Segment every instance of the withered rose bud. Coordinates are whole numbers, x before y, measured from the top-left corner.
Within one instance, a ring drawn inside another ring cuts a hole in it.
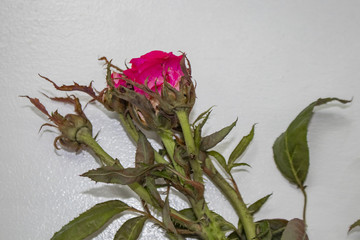
[[[76,114],[68,114],[64,117],[56,111],[50,114],[48,112],[44,106],[37,98],[32,98],[25,96],[41,111],[48,116],[49,120],[53,122],[54,124],[47,123],[42,126],[50,126],[58,128],[61,133],[61,135],[54,139],[54,145],[57,150],[58,149],[57,142],[60,142],[61,145],[68,149],[75,150],[79,150],[81,146],[81,142],[77,141],[77,134],[81,131],[86,133],[92,135],[92,125],[85,115],[81,108],[80,103],[78,99],[74,97],[58,98],[51,98],[52,100],[74,104]]]
[[[67,114],[63,119],[62,123],[58,125],[58,128],[62,134],[61,136],[67,140],[75,142],[77,142],[77,133],[78,133],[80,129],[84,130],[84,128],[90,133],[92,134],[92,125],[88,119],[78,115],[72,114]]]
[[[124,113],[126,110],[128,103],[124,100],[118,97],[118,95],[114,90],[110,89],[106,89],[103,95],[102,102],[105,107],[110,111],[114,111],[118,113]]]

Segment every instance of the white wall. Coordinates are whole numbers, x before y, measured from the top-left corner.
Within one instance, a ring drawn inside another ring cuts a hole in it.
[[[317,98],[334,96],[354,100],[348,107],[341,107],[337,104],[318,109],[311,123],[309,138],[311,165],[307,181],[309,198],[308,213],[308,228],[310,239],[359,239],[360,231],[347,235],[348,226],[360,217],[359,201],[360,163],[360,54],[360,1],[250,1],[213,1],[148,1],[106,1],[2,0],[0,4],[0,77],[1,90],[0,147],[1,156],[0,181],[0,239],[48,239],[67,222],[96,203],[109,199],[120,198],[137,207],[137,201],[130,191],[93,183],[78,175],[98,165],[87,151],[77,155],[64,151],[54,151],[52,142],[57,133],[46,131],[38,132],[39,126],[47,120],[25,99],[17,97],[24,94],[42,98],[50,110],[58,109],[66,115],[70,108],[59,104],[50,103],[39,93],[57,94],[51,85],[38,77],[38,72],[60,83],[70,83],[74,81],[85,84],[92,80],[98,89],[104,88],[105,82],[103,65],[96,59],[104,55],[122,67],[124,62],[154,49],[175,52],[179,50],[187,52],[193,66],[193,76],[197,83],[197,104],[193,113],[199,113],[212,105],[216,106],[206,132],[210,133],[240,117],[235,131],[218,150],[223,150],[227,156],[238,139],[249,131],[253,123],[258,123],[254,140],[243,160],[252,165],[251,169],[236,176],[246,202],[250,203],[269,193],[274,194],[255,219],[301,217],[302,199],[300,192],[288,183],[277,170],[272,159],[272,143],[302,109]],[[134,149],[114,117],[109,118],[101,108],[89,106],[86,111],[96,130],[101,130],[98,142],[113,155],[129,166],[134,156]],[[236,217],[231,208],[210,183],[207,192],[211,207],[236,223]],[[122,217],[99,235],[95,239],[110,239],[126,217]],[[164,239],[155,227],[147,227],[140,239]],[[171,205],[178,208],[185,205],[180,199],[172,198]]]

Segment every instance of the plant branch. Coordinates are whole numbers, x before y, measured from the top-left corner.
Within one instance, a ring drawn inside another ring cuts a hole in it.
[[[216,169],[212,163],[210,158],[206,158],[205,162],[204,171],[213,183],[219,187],[219,188],[227,198],[233,207],[239,217],[244,229],[247,239],[255,240],[257,239],[256,234],[256,230],[252,215],[249,212],[246,205],[241,197],[240,192],[236,192],[234,189],[223,177]]]

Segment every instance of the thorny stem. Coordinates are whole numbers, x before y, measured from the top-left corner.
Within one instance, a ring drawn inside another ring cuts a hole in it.
[[[110,155],[105,152],[92,136],[89,130],[84,128],[78,131],[76,136],[76,140],[80,143],[84,144],[90,148],[101,160],[105,164],[111,166],[116,163],[119,167],[124,168],[119,162],[114,160]],[[144,187],[143,187],[138,183],[134,183],[129,185],[130,188],[142,199],[148,204],[152,205],[154,207],[159,210],[161,210],[161,208],[157,202],[153,200],[151,196]],[[199,227],[195,224],[191,224],[191,220],[187,218],[173,209],[171,209],[171,217],[176,221],[187,226],[190,230],[195,231],[199,231]]]
[[[81,143],[84,144],[94,151],[93,152],[100,158],[100,159],[105,165],[112,166],[116,163],[119,167],[123,168],[123,167],[120,163],[116,161],[108,154],[101,147],[92,136],[90,132],[87,128],[82,128],[77,132],[76,136],[76,140]],[[157,206],[157,205],[153,200],[150,194],[141,185],[137,183],[133,183],[128,186],[134,191],[146,202],[152,205]]]
[[[174,139],[173,140],[173,135],[171,131],[164,129],[160,129],[158,132],[159,135],[167,152],[172,163],[176,171],[185,176],[185,172],[183,168],[174,160],[175,146],[176,145]],[[182,179],[179,180],[182,182]]]
[[[211,226],[204,225],[202,231],[197,226],[191,226],[189,229],[192,231],[197,232],[202,239],[213,240],[221,240],[226,238],[223,232],[219,231],[220,227],[213,217],[211,213],[206,204],[204,199],[197,201],[190,198],[189,200],[193,208],[195,214],[199,219],[203,217],[204,213],[210,218],[210,222]],[[194,158],[191,164],[194,172],[194,180],[202,183],[202,170],[200,164],[197,160],[196,155],[196,150],[195,145],[190,126],[187,113],[184,111],[178,111],[177,113],[179,120],[180,124],[182,128],[185,140],[187,147],[188,153],[192,155]],[[139,132],[133,124],[131,119],[127,119],[123,114],[120,114],[120,120],[125,129],[133,140],[137,141]],[[160,163],[167,163],[157,151],[153,151],[155,152],[155,160]],[[168,142],[165,147],[169,154],[173,156],[173,152],[174,146]],[[182,215],[171,208],[171,213],[175,212],[172,216],[174,220],[180,215]],[[163,135],[161,138],[163,139]]]
[[[183,134],[187,149],[187,150],[191,157],[190,164],[192,168],[194,175],[194,180],[198,182],[203,183],[202,171],[201,166],[196,156],[197,154],[194,140],[191,128],[189,122],[188,115],[186,111],[182,109],[176,111],[177,116],[182,129]]]
[[[204,171],[208,176],[213,183],[215,183],[224,194],[227,198],[233,207],[239,217],[244,229],[247,239],[255,240],[259,239],[256,236],[256,227],[252,216],[249,212],[245,203],[243,201],[240,192],[236,192],[230,185],[216,169],[209,158],[207,158],[205,164]]]

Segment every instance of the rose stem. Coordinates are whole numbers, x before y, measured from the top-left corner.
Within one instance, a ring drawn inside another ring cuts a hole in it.
[[[240,192],[236,192],[230,185],[216,169],[209,158],[206,158],[205,163],[204,171],[213,183],[219,187],[224,194],[232,205],[236,212],[239,217],[244,229],[247,239],[251,239],[256,240],[256,233],[255,224],[252,216],[249,212],[240,194]]]
[[[92,136],[90,132],[87,128],[82,128],[77,132],[76,136],[76,140],[80,143],[84,144],[90,148],[106,165],[111,166],[115,164],[116,162],[110,155],[105,152]],[[153,199],[146,189],[142,187],[139,183],[134,183],[129,185],[130,188],[143,200],[147,203],[155,207],[156,209],[161,210],[161,208],[159,204],[153,201]],[[175,210],[171,208],[171,214],[174,219],[179,222],[186,225],[189,229],[195,231],[199,231],[198,227],[194,224],[186,224],[192,222],[190,220]],[[117,161],[117,165],[121,168],[124,167]]]
[[[198,182],[203,183],[202,171],[201,166],[196,156],[197,155],[196,150],[195,144],[191,128],[190,127],[187,111],[181,109],[176,111],[177,116],[182,129],[183,134],[187,149],[187,150],[191,157],[190,164],[194,173],[194,180]]]

